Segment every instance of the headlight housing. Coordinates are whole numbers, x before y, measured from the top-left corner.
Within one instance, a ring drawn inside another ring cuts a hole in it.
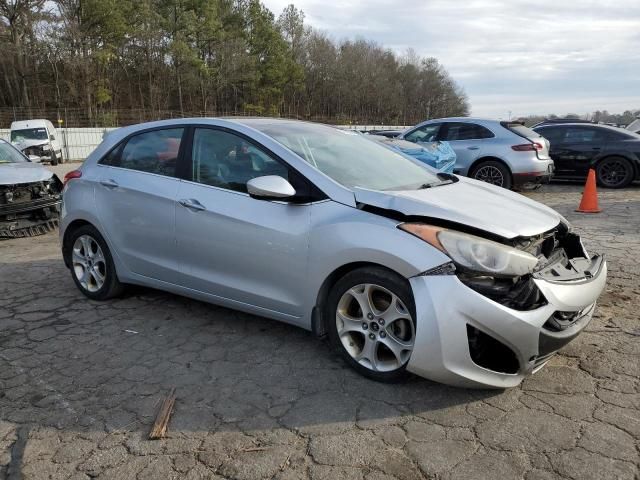
[[[41,146],[42,151],[49,151],[51,148],[49,144],[45,144]]]
[[[532,273],[538,263],[538,259],[530,254],[512,247],[476,236],[439,227],[416,223],[403,223],[399,228],[423,240],[448,255],[456,265],[465,269],[498,277],[517,277]]]

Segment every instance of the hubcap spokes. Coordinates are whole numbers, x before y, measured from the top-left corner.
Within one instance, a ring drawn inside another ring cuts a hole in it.
[[[338,303],[336,314],[336,324],[339,337],[348,354],[362,365],[374,371],[381,372],[393,371],[401,367],[408,361],[414,345],[415,333],[413,321],[408,310],[399,297],[383,287],[373,284],[360,284],[345,292]]]
[[[73,246],[72,253],[72,264],[74,273],[81,286],[90,292],[96,292],[104,285],[106,274],[106,263],[104,255],[98,243],[90,235],[82,235],[76,239]]]
[[[501,186],[503,185],[504,180],[503,176],[501,172],[498,168],[491,166],[485,166],[480,168],[474,177],[478,180],[486,182],[494,185]]]

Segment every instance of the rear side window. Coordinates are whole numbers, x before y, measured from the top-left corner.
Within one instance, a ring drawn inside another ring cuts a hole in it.
[[[447,124],[447,131],[444,140],[449,141],[472,140],[493,138],[494,134],[489,130],[481,125],[470,123],[459,123],[453,122]]]
[[[564,141],[565,133],[562,128],[552,127],[545,128],[541,128],[536,131],[549,141],[553,145],[561,143]]]
[[[601,142],[606,140],[606,132],[599,129],[593,128],[573,127],[569,127],[566,129],[564,141],[566,143],[582,143]]]
[[[179,151],[184,131],[184,128],[173,128],[146,132],[133,136],[127,140],[125,144],[111,151],[100,163],[106,165],[115,166],[132,170],[168,176],[176,176],[176,169]]]

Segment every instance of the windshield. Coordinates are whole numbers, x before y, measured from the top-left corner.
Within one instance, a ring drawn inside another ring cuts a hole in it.
[[[26,158],[14,148],[5,142],[0,141],[0,164],[29,162]]]
[[[44,128],[29,128],[31,129],[11,130],[11,142],[22,140],[48,140],[47,130]]]
[[[369,140],[357,133],[320,125],[306,123],[278,122],[269,124],[257,122],[250,125],[270,136],[293,151],[307,162],[339,183],[349,188],[358,187],[375,190],[407,190],[420,188],[424,186],[441,183],[437,176],[425,166],[385,147]]]

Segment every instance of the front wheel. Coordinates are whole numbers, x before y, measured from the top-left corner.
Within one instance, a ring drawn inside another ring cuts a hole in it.
[[[632,164],[626,159],[622,157],[608,157],[598,163],[596,170],[597,181],[601,186],[609,188],[621,188],[627,186],[633,179],[634,173]]]
[[[120,295],[123,290],[123,286],[118,279],[114,263],[107,245],[100,233],[93,226],[85,225],[72,232],[69,239],[70,251],[68,251],[71,274],[75,284],[84,295],[94,300],[106,300]]]
[[[53,166],[57,166],[58,164],[58,158],[55,152],[55,151],[52,150],[51,153],[51,165]]]
[[[510,189],[512,185],[512,180],[511,173],[507,167],[499,161],[491,160],[483,161],[474,167],[469,176],[472,178],[501,187],[508,189]]]
[[[331,343],[345,359],[350,366],[365,376],[378,381],[395,382],[406,378],[406,367],[414,347],[415,339],[415,308],[410,287],[407,281],[395,273],[379,268],[362,268],[349,273],[337,282],[330,293],[325,312]]]

